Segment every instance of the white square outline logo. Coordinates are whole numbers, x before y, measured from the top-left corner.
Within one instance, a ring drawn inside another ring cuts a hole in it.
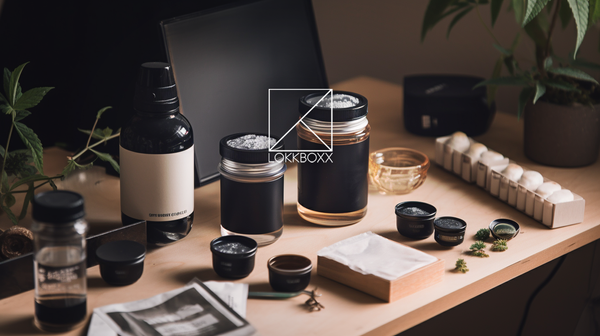
[[[316,133],[305,124],[303,120],[329,93],[330,101],[330,115],[331,119],[330,123],[331,127],[330,136],[330,144],[333,144],[333,89],[325,89],[321,88],[311,89],[285,88],[277,88],[275,89],[268,89],[268,136],[271,137],[271,125],[270,121],[271,107],[271,91],[320,91],[326,91],[319,101],[310,108],[308,112],[303,115],[273,146],[269,147],[268,152],[280,153],[285,152],[333,152],[333,145],[328,146]],[[322,150],[274,150],[275,146],[285,138],[300,122],[328,149]]]

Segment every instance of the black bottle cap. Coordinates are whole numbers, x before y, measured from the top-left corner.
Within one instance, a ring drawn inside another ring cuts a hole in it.
[[[334,101],[339,98],[349,98],[355,101],[352,106],[349,107],[333,108],[333,121],[331,114],[331,108],[328,104],[332,98],[328,92],[319,104],[315,104],[325,95],[321,92],[311,93],[301,98],[299,104],[299,112],[301,117],[310,111],[307,118],[323,121],[335,122],[350,121],[366,116],[368,112],[368,101],[364,96],[352,92],[342,91],[332,91]]]
[[[251,163],[249,164],[265,163],[275,161],[275,156],[276,152],[269,152],[269,149],[247,149],[235,148],[228,145],[228,141],[239,138],[246,135],[251,135],[268,136],[267,134],[257,133],[237,133],[225,137],[220,140],[219,151],[222,157],[229,160],[240,163]],[[279,142],[272,150],[280,150],[284,149],[284,142],[277,137],[271,135],[272,138]]]
[[[34,220],[41,222],[56,224],[68,224],[85,216],[84,205],[84,198],[79,194],[71,191],[59,190],[54,191],[49,191],[35,195],[32,201],[32,216]]]
[[[145,257],[146,249],[143,245],[134,241],[120,240],[106,243],[100,246],[96,251],[96,257],[102,262],[119,265],[125,265],[137,262]]]
[[[175,81],[171,67],[168,63],[158,62],[148,62],[142,64],[138,73],[134,97],[134,108],[140,112],[157,113],[178,113],[179,103]]]

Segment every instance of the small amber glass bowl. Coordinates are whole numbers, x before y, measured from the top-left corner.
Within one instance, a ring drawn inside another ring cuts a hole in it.
[[[418,151],[408,148],[395,147],[378,150],[369,154],[369,176],[371,183],[377,187],[380,193],[394,195],[407,194],[413,191],[423,184],[426,178],[428,169],[430,165],[428,157],[424,154]]]

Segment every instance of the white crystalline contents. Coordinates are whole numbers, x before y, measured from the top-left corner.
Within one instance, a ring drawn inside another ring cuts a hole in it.
[[[229,242],[225,243],[222,243],[215,246],[214,247],[215,250],[222,253],[231,254],[239,254],[246,253],[250,251],[250,248],[238,242]]]
[[[429,215],[430,213],[421,209],[417,207],[402,207],[404,208],[400,208],[399,212],[402,214],[407,215]]]
[[[248,134],[243,136],[233,139],[227,141],[227,145],[233,148],[239,149],[254,150],[259,150],[266,149],[274,145],[277,141],[276,139],[261,135]]]
[[[345,94],[334,94],[333,99],[327,94],[317,105],[318,107],[325,108],[329,108],[333,106],[334,109],[344,108],[348,108],[353,107],[359,104],[359,99],[360,98]],[[310,104],[315,104],[324,96],[320,96],[316,97],[312,97],[306,101]]]

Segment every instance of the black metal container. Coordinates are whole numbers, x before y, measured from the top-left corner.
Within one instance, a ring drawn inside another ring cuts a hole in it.
[[[446,216],[435,219],[434,223],[435,233],[434,238],[439,244],[443,246],[450,247],[460,245],[464,241],[464,237],[467,224],[465,221],[459,218],[455,217]]]
[[[224,236],[214,239],[210,244],[210,248],[212,253],[213,267],[214,271],[221,277],[233,279],[238,279],[246,277],[253,271],[255,263],[255,257],[258,246],[257,242],[251,238],[243,236]]]
[[[121,240],[119,241],[114,241],[101,245],[96,251],[96,255],[100,268],[101,275],[104,281],[111,285],[118,286],[123,286],[133,284],[143,275],[144,263],[146,252],[145,246],[135,241]]]
[[[243,235],[256,240],[260,247],[274,242],[281,236],[283,229],[283,198],[284,182],[283,177],[286,170],[285,162],[277,162],[269,152],[268,148],[252,149],[234,148],[231,141],[247,137],[255,136],[267,137],[263,134],[238,133],[224,137],[220,142],[220,152],[222,159],[218,169],[221,174],[221,235]],[[275,145],[275,149],[283,149],[282,143]]]
[[[280,255],[270,258],[267,264],[269,271],[269,282],[271,286],[275,291],[286,292],[296,292],[304,290],[310,282],[312,267],[311,260],[303,256],[289,254],[291,255]]]
[[[404,236],[413,239],[424,239],[429,237],[433,233],[434,229],[433,224],[437,211],[435,207],[427,203],[415,201],[401,202],[395,206],[396,222],[398,232]]]

